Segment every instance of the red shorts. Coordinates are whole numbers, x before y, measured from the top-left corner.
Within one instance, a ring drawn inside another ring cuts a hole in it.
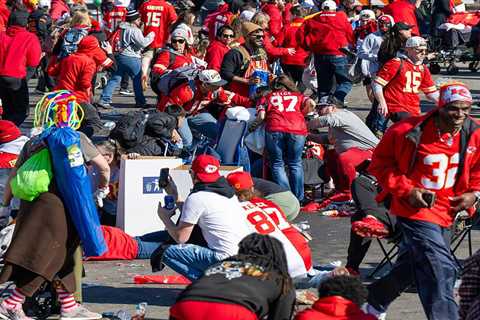
[[[255,313],[244,307],[239,305],[223,303],[200,301],[185,300],[174,304],[170,309],[170,316],[172,320],[207,320],[218,319],[241,320],[256,320],[258,319]]]

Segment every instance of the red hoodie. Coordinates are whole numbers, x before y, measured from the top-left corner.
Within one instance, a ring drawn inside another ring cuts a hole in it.
[[[327,55],[344,55],[339,49],[354,44],[354,38],[352,28],[345,13],[342,11],[335,12],[323,11],[312,18],[305,21],[297,32],[297,40],[300,46],[306,50],[311,51],[316,54]]]
[[[230,47],[229,47],[220,41],[216,40],[212,41],[214,42],[211,42],[207,49],[205,57],[205,60],[208,64],[207,69],[213,69],[219,71],[220,71],[221,66],[223,59],[225,55],[230,49]]]
[[[285,55],[281,57],[281,63],[288,65],[295,65],[306,66],[306,61],[310,53],[306,51],[301,47],[299,45],[296,38],[296,34],[298,30],[304,22],[304,18],[295,18],[290,24],[285,27],[283,32],[278,36],[275,42],[278,46],[281,46],[287,48],[295,48],[297,52],[293,55]]]
[[[387,6],[383,10],[384,14],[391,15],[394,19],[395,22],[403,22],[407,24],[412,26],[412,35],[417,36],[419,35],[419,31],[416,17],[415,13],[416,9],[416,6],[408,0],[397,0]]]
[[[312,308],[304,310],[296,315],[295,320],[376,320],[377,318],[372,315],[366,314],[361,310],[359,306],[351,301],[340,296],[330,296],[328,297],[321,298],[315,302]]]
[[[98,41],[93,37],[86,37],[80,41],[76,52],[60,60],[60,62],[49,67],[48,71],[51,76],[56,78],[57,83],[54,89],[59,90],[63,89],[71,91],[76,96],[79,103],[86,102],[90,102],[91,98],[92,84],[92,80],[97,68],[95,61],[90,56],[90,52],[99,46]]]
[[[217,10],[207,16],[204,22],[203,30],[208,32],[210,42],[215,40],[218,29],[224,25],[231,25],[235,16],[232,12],[230,12],[229,6],[226,2],[225,4],[219,6]]]
[[[282,30],[282,21],[283,19],[282,14],[280,10],[276,4],[268,3],[261,7],[261,10],[270,17],[269,25],[269,29],[270,33],[273,37],[276,37]]]
[[[54,22],[60,18],[66,13],[70,13],[70,9],[64,0],[52,0],[51,4],[50,15],[52,19]]]
[[[1,0],[0,3],[0,31],[5,31],[7,27],[8,19],[9,19],[10,11],[6,4],[4,0]]]
[[[35,67],[39,64],[41,56],[41,47],[38,38],[35,34],[28,32],[26,28],[18,26],[11,26],[4,32],[0,32],[0,76],[6,76],[16,78],[25,78],[27,73],[27,67]]]

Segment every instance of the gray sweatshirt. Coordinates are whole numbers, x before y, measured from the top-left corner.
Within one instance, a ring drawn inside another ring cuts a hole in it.
[[[142,31],[136,26],[130,23],[126,22],[122,22],[119,27],[123,29],[119,45],[123,50],[120,54],[125,56],[141,58],[141,51],[153,42],[155,36],[155,32],[151,32],[144,38]]]
[[[380,30],[370,34],[363,40],[361,45],[358,50],[357,54],[359,59],[362,59],[361,65],[362,73],[364,76],[372,78],[374,77],[379,68],[378,58],[377,56],[381,45],[383,41],[383,35]]]
[[[352,112],[344,109],[337,109],[337,110],[329,114],[321,116],[309,122],[309,127],[321,128],[325,127],[329,127],[329,135],[335,140],[334,145],[337,153],[341,153],[353,147],[356,147],[365,150],[375,148],[379,141],[378,139],[360,118]]]

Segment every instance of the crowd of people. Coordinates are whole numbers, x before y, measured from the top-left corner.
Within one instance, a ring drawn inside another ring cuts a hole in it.
[[[425,36],[460,8],[452,1],[434,0],[431,22],[419,10],[424,1],[396,0],[382,7],[358,6],[351,0],[232,0],[178,1],[154,0],[101,0],[94,15],[82,0],[0,0],[0,196],[0,226],[15,225],[3,257],[0,283],[13,282],[13,290],[0,304],[0,319],[29,320],[22,305],[47,286],[59,300],[61,319],[99,319],[103,316],[89,310],[81,303],[82,260],[150,259],[153,271],[161,271],[166,266],[192,281],[170,309],[170,319],[385,319],[389,305],[408,288],[415,284],[427,320],[476,319],[480,309],[480,283],[478,279],[478,253],[465,262],[458,306],[454,296],[455,281],[460,277],[458,264],[450,249],[451,227],[460,216],[473,218],[480,196],[479,123],[469,115],[474,102],[469,87],[459,82],[435,83],[428,68],[429,46]],[[167,173],[162,186],[171,202],[160,201],[156,212],[165,229],[133,238],[117,227],[117,200],[122,159],[164,155],[182,158],[189,165],[193,188],[186,199],[179,199],[176,183]],[[294,223],[301,211],[321,211],[332,205],[355,205],[346,266],[325,271],[314,268],[309,234]],[[360,280],[360,266],[373,238],[387,238],[399,245],[398,259],[387,274],[365,287]],[[313,173],[331,186],[329,193],[321,196],[306,192],[306,158],[320,165]],[[371,109],[365,121],[347,107],[357,102],[349,98],[354,83],[364,86]],[[228,162],[218,148],[219,143],[238,134],[228,129],[229,120],[246,124],[233,148],[235,163]],[[308,309],[297,312],[295,289],[318,288],[318,300]],[[118,112],[116,93],[130,98],[133,112]],[[27,133],[32,96],[37,95],[32,132]],[[243,166],[244,171],[220,175],[223,164]],[[420,107],[420,91],[435,105],[427,113]],[[60,181],[76,169],[79,179]],[[155,94],[155,105],[146,98],[146,89]],[[77,199],[66,196],[70,189],[79,191]],[[37,78],[35,92],[28,92],[33,78]],[[118,115],[113,122],[104,120],[105,114]],[[65,153],[58,153],[58,145],[67,146]],[[90,204],[95,210],[94,216],[89,215]],[[179,220],[171,218],[180,210]]]

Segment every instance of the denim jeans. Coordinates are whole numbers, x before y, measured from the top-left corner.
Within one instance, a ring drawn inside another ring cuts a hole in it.
[[[223,259],[218,253],[208,248],[192,244],[179,244],[170,246],[163,252],[162,262],[178,273],[186,277],[192,281],[199,279],[207,268]]]
[[[154,232],[143,235],[138,237],[134,237],[134,240],[138,243],[138,248],[137,259],[149,259],[154,251],[162,244],[169,240],[170,237],[167,231],[157,231],[159,232]]]
[[[385,117],[378,112],[378,103],[375,99],[365,121],[367,126],[373,133],[379,132],[379,131],[383,133],[386,131],[388,120],[389,119]]]
[[[273,181],[282,186],[291,190],[296,197],[301,201],[304,197],[304,174],[302,162],[302,153],[305,142],[305,136],[290,133],[280,132],[272,132],[266,131],[266,149],[268,154]],[[289,173],[288,178],[285,169],[285,163],[288,167]]]
[[[217,121],[210,113],[206,112],[204,113],[200,113],[196,115],[187,117],[186,121],[183,122],[182,126],[178,128],[178,132],[181,137],[184,148],[190,150],[193,145],[193,135],[191,129],[192,129],[204,135],[212,141],[215,142],[217,138],[218,134],[218,126]]]
[[[142,76],[141,71],[141,58],[132,57],[121,55],[117,55],[116,58],[117,65],[117,69],[112,75],[107,84],[103,90],[100,99],[100,103],[111,103],[113,91],[117,89],[121,82],[123,75],[128,74],[133,80],[133,85],[135,97],[136,105],[138,106],[142,106],[146,104],[146,101],[143,92],[142,84],[141,79]]]
[[[319,99],[332,93],[333,87],[335,83],[337,85],[333,94],[336,98],[343,102],[346,95],[352,90],[352,82],[348,74],[348,62],[346,56],[326,55],[322,55],[316,54],[314,57],[314,64],[317,75],[318,90],[318,95]]]
[[[378,310],[385,311],[390,303],[415,281],[420,299],[428,320],[458,320],[458,307],[453,297],[454,286],[457,274],[457,267],[450,251],[450,229],[429,222],[413,220],[398,217],[397,221],[402,233],[402,241],[400,245],[400,254],[391,271],[385,276],[369,286],[369,293],[368,302]]]

